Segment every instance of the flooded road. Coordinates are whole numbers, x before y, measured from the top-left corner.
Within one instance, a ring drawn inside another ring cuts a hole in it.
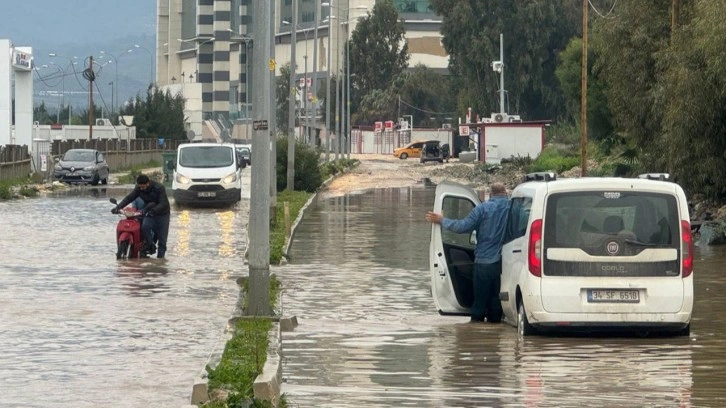
[[[115,227],[120,218],[110,213],[109,197],[121,198],[131,189],[125,188],[78,188],[59,196],[0,202],[0,377],[2,381],[0,405],[18,407],[177,407],[189,404],[192,385],[213,350],[220,347],[226,322],[234,310],[238,295],[235,278],[247,274],[242,258],[246,245],[246,228],[249,200],[244,200],[232,209],[212,209],[172,210],[167,260],[154,259],[119,261],[115,259]]]
[[[320,198],[308,210],[297,230],[290,252],[290,264],[274,270],[282,277],[284,314],[297,316],[300,324],[294,331],[283,333],[283,390],[291,407],[585,407],[717,407],[726,406],[726,339],[726,320],[720,316],[726,308],[726,278],[721,272],[726,261],[726,247],[696,247],[695,278],[695,307],[690,338],[529,337],[520,340],[512,326],[468,324],[468,317],[439,316],[431,298],[427,267],[430,227],[423,215],[433,204],[434,188],[418,187],[380,190],[342,197]]]

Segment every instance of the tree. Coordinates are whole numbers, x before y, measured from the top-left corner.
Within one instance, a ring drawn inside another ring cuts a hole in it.
[[[419,64],[406,73],[406,79],[399,91],[400,99],[399,116],[410,113],[413,117],[413,123],[421,127],[433,127],[441,125],[448,118],[456,113],[456,99],[454,93],[454,88],[450,76],[441,74],[423,65]]]
[[[463,111],[470,107],[481,115],[499,111],[499,77],[491,68],[491,62],[500,59],[500,33],[504,39],[504,79],[508,98],[505,102],[505,112],[522,114],[528,119],[553,119],[564,115],[563,101],[554,72],[557,64],[557,55],[566,45],[570,38],[578,33],[577,14],[569,0],[530,1],[488,0],[471,1],[465,0],[431,0],[431,6],[443,19],[441,31],[443,35],[443,44],[450,57],[449,69],[452,75],[457,78],[458,109]]]
[[[371,13],[360,20],[350,40],[350,61],[345,62],[350,64],[351,84],[351,111],[357,111],[362,101],[364,95],[377,90],[383,92],[388,89],[392,82],[407,68],[409,58],[408,47],[405,41],[405,29],[392,0],[380,0],[375,3]]]
[[[582,38],[574,37],[563,51],[559,55],[559,63],[555,72],[562,93],[565,101],[566,113],[566,119],[579,123],[581,108],[581,84]],[[593,69],[598,57],[594,50],[588,49],[588,101],[587,105],[588,129],[588,137],[598,141],[611,141],[613,137],[613,126],[611,122],[612,114],[607,105],[607,99],[604,93],[604,83]]]
[[[171,95],[170,90],[165,92],[158,88],[149,85],[144,99],[138,94],[134,100],[130,100],[126,106],[120,110],[120,115],[134,115],[134,125],[137,130],[137,138],[164,138],[181,140],[186,138],[184,124],[184,114],[185,100],[181,94]]]

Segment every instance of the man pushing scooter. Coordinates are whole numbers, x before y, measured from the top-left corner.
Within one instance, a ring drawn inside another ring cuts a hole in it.
[[[170,206],[165,187],[160,183],[151,180],[147,175],[141,174],[136,178],[136,185],[133,191],[129,194],[110,211],[116,215],[127,205],[133,202],[138,203],[138,199],[143,200],[143,209],[138,207],[136,208],[142,211],[144,215],[142,223],[141,232],[144,243],[141,250],[140,257],[145,258],[154,253],[154,241],[158,242],[158,247],[157,258],[165,258],[166,247],[170,220]]]

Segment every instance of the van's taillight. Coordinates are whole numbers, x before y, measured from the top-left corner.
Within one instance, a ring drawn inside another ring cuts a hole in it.
[[[538,277],[541,277],[541,259],[542,237],[542,219],[538,219],[532,222],[530,229],[528,253],[528,267],[531,274]]]
[[[682,230],[681,235],[682,236],[681,243],[682,272],[682,277],[684,278],[690,276],[693,271],[693,245],[691,229],[689,221],[681,220],[681,226]]]

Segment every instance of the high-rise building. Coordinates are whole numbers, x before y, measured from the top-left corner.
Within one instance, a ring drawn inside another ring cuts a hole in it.
[[[157,85],[174,93],[181,93],[186,100],[187,127],[198,136],[228,133],[232,137],[243,139],[248,138],[248,124],[253,111],[250,94],[254,90],[255,82],[251,71],[253,19],[251,0],[157,0],[157,66],[156,81]],[[342,72],[346,40],[355,29],[358,18],[372,11],[375,0],[298,0],[298,15],[296,28],[296,82],[307,88],[300,90],[298,103],[302,110],[312,103],[310,95],[315,95],[302,78],[315,76],[318,89],[330,70],[331,75],[346,75]],[[407,31],[406,38],[411,56],[410,66],[422,64],[434,69],[446,70],[449,59],[441,44],[440,27],[441,21],[430,9],[430,0],[393,0]],[[292,0],[276,0],[273,23],[277,75],[281,67],[290,63],[292,32]],[[319,128],[323,125],[315,121],[312,126]],[[331,57],[328,62],[328,43]],[[316,11],[318,16],[316,29]]]

